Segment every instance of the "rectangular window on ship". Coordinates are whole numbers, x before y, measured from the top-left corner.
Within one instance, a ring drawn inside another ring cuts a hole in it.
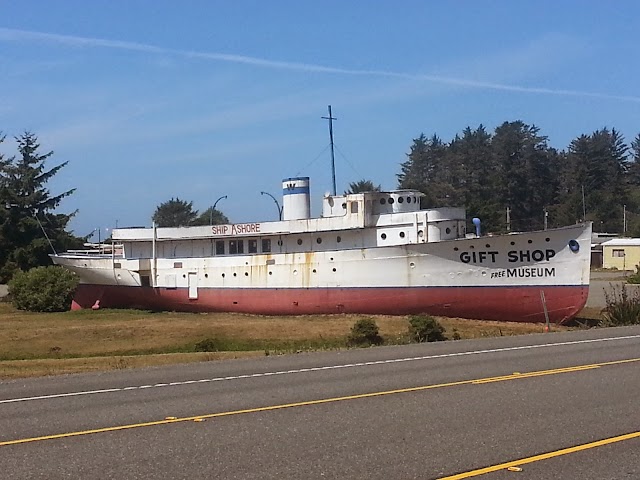
[[[270,253],[271,251],[271,239],[267,239],[262,239],[262,252],[265,253]]]
[[[215,243],[216,250],[216,255],[224,255],[225,253],[225,242],[222,240],[217,240]]]
[[[248,253],[257,253],[258,249],[258,243],[257,239],[249,239],[248,242]]]
[[[242,240],[230,240],[229,243],[229,253],[232,254],[240,254],[244,253],[244,241]]]

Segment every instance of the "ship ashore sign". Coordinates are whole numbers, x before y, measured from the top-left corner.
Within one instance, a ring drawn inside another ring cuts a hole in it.
[[[211,227],[213,235],[241,235],[261,233],[261,223],[245,223],[243,224],[219,225],[215,225]]]

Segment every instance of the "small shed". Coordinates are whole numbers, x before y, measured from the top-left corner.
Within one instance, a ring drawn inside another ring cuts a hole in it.
[[[612,239],[602,243],[603,255],[603,268],[614,268],[620,270],[635,270],[640,263],[640,238],[619,238]]]

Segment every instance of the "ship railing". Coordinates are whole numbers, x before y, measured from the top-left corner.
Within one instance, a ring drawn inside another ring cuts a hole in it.
[[[84,256],[117,257],[119,258],[124,256],[124,246],[121,244],[87,244],[83,245],[89,248],[81,249],[74,249],[66,251],[66,254],[78,256]]]

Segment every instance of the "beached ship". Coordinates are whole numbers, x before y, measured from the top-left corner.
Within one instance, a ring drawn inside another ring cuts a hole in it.
[[[487,236],[478,232],[466,232],[466,211],[461,208],[420,209],[420,191],[404,190],[324,196],[321,217],[310,217],[310,193],[308,176],[283,179],[283,213],[281,221],[170,228],[114,228],[111,243],[89,251],[73,251],[51,256],[54,262],[77,273],[81,281],[71,308],[119,307],[202,312],[239,312],[272,315],[351,313],[372,314],[404,314],[421,313],[457,317],[530,322],[563,322],[578,313],[586,303],[589,288],[591,223],[540,231]]]

